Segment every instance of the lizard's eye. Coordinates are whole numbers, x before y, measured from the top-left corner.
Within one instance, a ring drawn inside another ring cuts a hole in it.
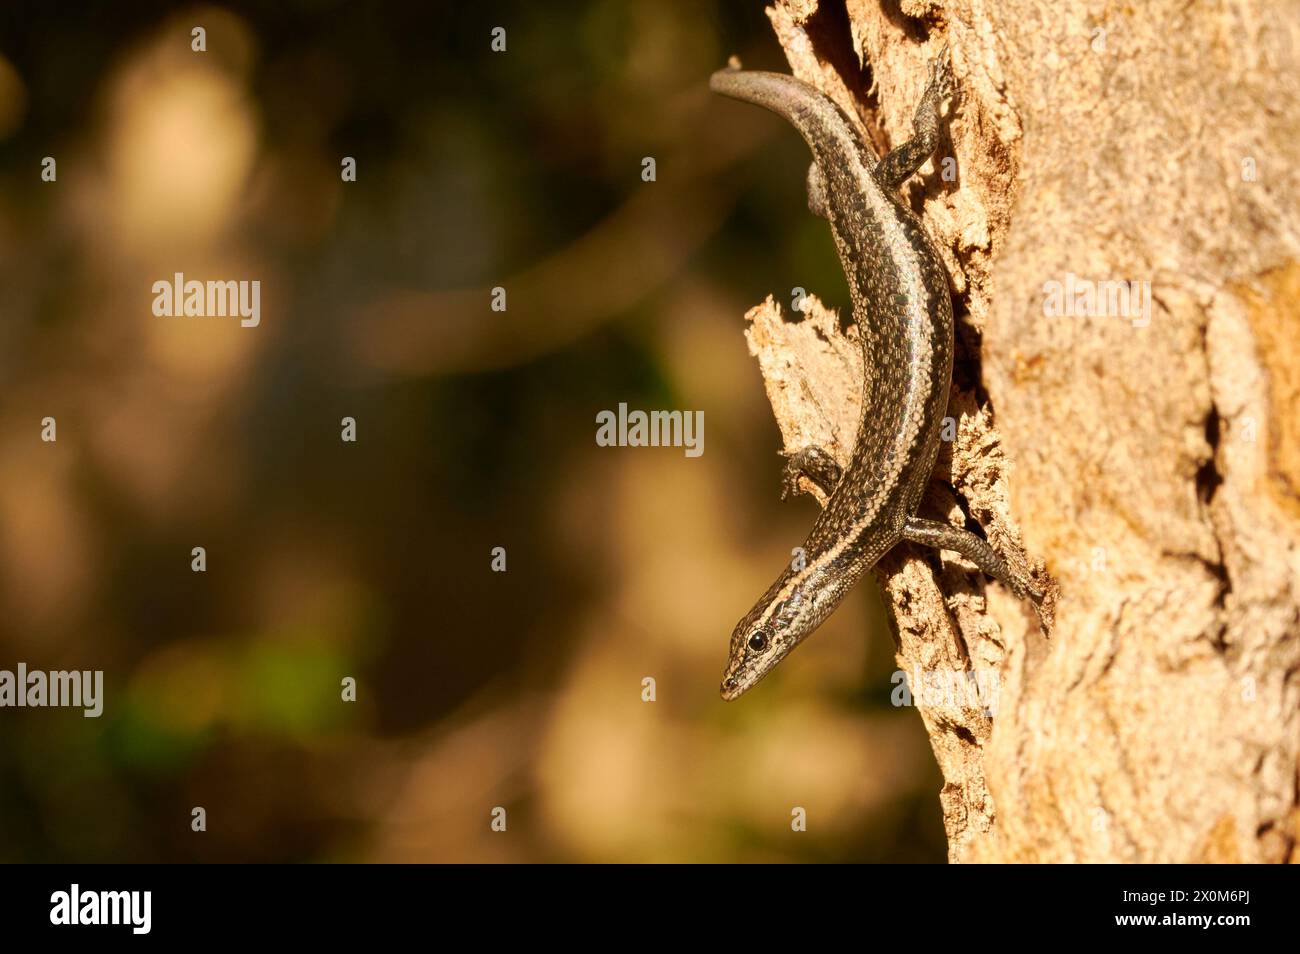
[[[761,630],[753,633],[747,642],[750,649],[756,652],[760,652],[766,648],[768,644],[768,639],[766,634]]]

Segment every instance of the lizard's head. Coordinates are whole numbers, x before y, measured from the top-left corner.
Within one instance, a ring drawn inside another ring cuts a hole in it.
[[[733,630],[730,643],[729,656],[721,686],[722,699],[729,701],[734,700],[751,688],[765,676],[808,635],[816,628],[826,613],[816,613],[815,599],[805,597],[805,593],[816,593],[816,588],[808,585],[807,573],[787,570]]]

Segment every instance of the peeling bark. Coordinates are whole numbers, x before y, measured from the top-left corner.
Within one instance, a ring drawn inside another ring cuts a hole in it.
[[[997,706],[973,702],[919,707],[946,782],[941,797],[953,861],[1295,861],[1300,850],[1300,420],[1300,187],[1297,182],[1300,4],[1249,0],[1206,8],[1159,0],[1139,9],[1078,0],[957,0],[953,3],[788,0],[768,11],[795,75],[819,87],[859,119],[880,153],[906,137],[930,59],[947,40],[960,93],[940,156],[904,188],[940,247],[952,278],[957,323],[957,366],[949,411],[958,429],[939,462],[925,508],[958,524],[973,517],[1001,552],[1042,560],[1061,589],[1050,638],[1028,609],[955,555],[899,546],[875,570],[893,619],[900,668],[910,672],[996,671]],[[860,405],[861,357],[849,331],[815,299],[793,320],[770,300],[749,312],[749,335],[788,451],[817,443],[848,460]],[[1149,322],[1098,303],[1085,316],[1053,313],[1049,290],[1073,276],[1084,282],[1133,282],[1150,290]],[[933,171],[943,155],[955,156],[959,175],[949,183]]]

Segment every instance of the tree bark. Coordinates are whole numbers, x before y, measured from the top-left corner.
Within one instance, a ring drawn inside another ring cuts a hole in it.
[[[998,549],[1014,558],[1024,550],[1060,585],[1051,626],[955,555],[899,546],[875,570],[892,617],[900,669],[910,674],[996,674],[993,696],[918,699],[945,782],[941,797],[952,861],[1300,861],[1300,418],[1300,187],[1297,183],[1300,4],[1257,0],[1205,5],[1159,0],[1134,8],[1081,0],[847,0],[780,0],[768,13],[795,75],[823,89],[859,120],[880,152],[908,137],[929,61],[947,41],[959,89],[940,154],[904,189],[944,253],[953,284],[959,355],[949,411],[957,430],[940,459],[925,508],[956,523],[975,518]],[[812,298],[801,315],[785,315],[772,299],[750,311],[748,334],[788,450],[821,443],[848,460],[860,405],[861,356],[836,316]],[[1086,298],[1087,283],[1132,283],[1134,310],[1113,297]],[[943,157],[955,157],[955,182],[941,175]]]

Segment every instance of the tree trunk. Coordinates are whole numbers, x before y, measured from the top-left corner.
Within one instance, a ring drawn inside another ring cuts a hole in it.
[[[768,12],[795,75],[823,89],[860,121],[880,152],[908,137],[929,61],[947,41],[959,90],[939,155],[905,188],[946,257],[955,295],[958,361],[949,411],[957,431],[940,458],[926,508],[955,522],[977,519],[997,549],[1042,563],[1060,588],[1051,627],[955,555],[899,546],[876,570],[893,620],[900,668],[916,679],[973,671],[987,692],[979,697],[919,696],[919,707],[946,782],[941,796],[952,861],[1296,861],[1300,810],[1300,271],[1297,166],[1300,137],[1300,4],[1254,0],[1202,5],[1160,0],[1132,7],[1079,0],[956,0],[950,3],[902,2],[783,0]],[[750,312],[749,336],[788,449],[821,442],[848,460],[861,399],[858,349],[815,298],[793,319],[770,300]],[[944,156],[955,157],[956,177],[942,175]]]

